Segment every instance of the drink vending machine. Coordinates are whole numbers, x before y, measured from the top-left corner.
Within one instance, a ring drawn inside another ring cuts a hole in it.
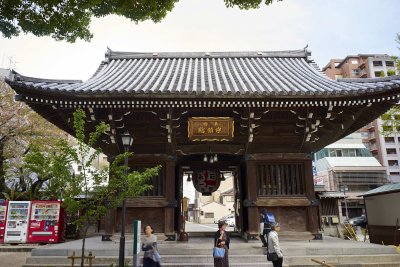
[[[8,201],[6,200],[0,199],[0,243],[4,243],[5,232],[6,224],[6,220],[8,205]]]
[[[27,239],[28,222],[30,213],[30,209],[31,201],[9,201],[8,207],[6,227],[5,234],[5,243],[26,243]]]
[[[28,243],[57,243],[65,241],[64,234],[65,214],[63,209],[61,206],[61,201],[32,201],[31,213],[29,222],[28,233]]]

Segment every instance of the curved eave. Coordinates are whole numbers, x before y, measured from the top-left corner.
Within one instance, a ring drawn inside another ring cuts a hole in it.
[[[368,83],[368,88],[348,91],[338,90],[329,92],[325,91],[311,92],[286,92],[282,91],[278,92],[247,92],[198,92],[194,91],[190,92],[186,91],[182,92],[175,91],[155,92],[147,92],[143,90],[129,91],[121,90],[83,91],[67,90],[57,87],[65,85],[55,81],[47,84],[43,88],[43,83],[33,84],[29,82],[23,82],[13,81],[6,79],[6,81],[18,94],[29,95],[38,95],[48,97],[64,97],[76,99],[87,99],[95,97],[97,98],[118,99],[124,98],[139,99],[147,98],[152,99],[158,98],[163,99],[231,99],[233,100],[238,99],[276,100],[317,99],[348,99],[350,100],[362,98],[378,97],[381,95],[394,95],[400,93],[400,78],[394,82],[379,81],[372,87],[373,82]]]
[[[53,80],[27,77],[14,72],[10,78],[6,80],[18,93],[36,95],[59,96],[84,99],[89,98],[162,98],[185,99],[191,98],[232,99],[291,99],[312,98],[321,99],[330,98],[367,97],[377,94],[387,93],[400,87],[400,76],[370,79],[344,79],[337,81],[328,79],[309,58],[305,51],[267,52],[260,52],[259,56],[253,52],[222,52],[205,56],[200,53],[162,53],[156,57],[152,57],[147,53],[137,53],[115,52],[111,51],[92,77],[85,82],[72,80]]]

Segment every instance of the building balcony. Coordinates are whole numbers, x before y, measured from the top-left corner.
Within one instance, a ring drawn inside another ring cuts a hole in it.
[[[364,70],[360,70],[358,71],[358,75],[361,79],[363,76],[367,77],[367,73],[366,70],[362,69]]]
[[[365,126],[368,130],[370,130],[375,128],[375,125],[372,123],[370,123]]]

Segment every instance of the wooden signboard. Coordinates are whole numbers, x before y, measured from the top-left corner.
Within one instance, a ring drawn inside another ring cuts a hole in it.
[[[189,140],[194,141],[229,141],[233,139],[234,135],[234,122],[233,118],[227,117],[193,117],[188,119],[188,136]]]

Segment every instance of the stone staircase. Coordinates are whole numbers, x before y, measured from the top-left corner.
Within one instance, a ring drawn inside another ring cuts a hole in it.
[[[324,261],[336,267],[400,267],[400,256],[393,247],[349,241],[328,238],[328,240],[320,241],[280,241],[284,252],[284,267],[297,267],[320,266],[310,260],[314,259]],[[160,242],[159,251],[162,257],[162,266],[175,267],[204,267],[213,266],[213,259],[211,255],[213,239],[209,238],[198,238],[192,237],[189,242],[184,243],[176,242]],[[66,257],[74,251],[79,255],[79,242],[73,241],[75,244],[66,243],[33,250],[23,267],[40,267],[68,267],[72,265]],[[230,266],[237,266],[272,267],[271,263],[267,262],[264,249],[259,242],[247,243],[237,238],[233,238],[229,254]],[[98,238],[94,240],[88,239],[88,251],[92,251],[96,257],[93,262],[95,267],[109,267],[113,264],[117,267],[118,259],[118,252],[119,242],[99,242]],[[127,241],[126,260],[132,265],[132,241]]]

